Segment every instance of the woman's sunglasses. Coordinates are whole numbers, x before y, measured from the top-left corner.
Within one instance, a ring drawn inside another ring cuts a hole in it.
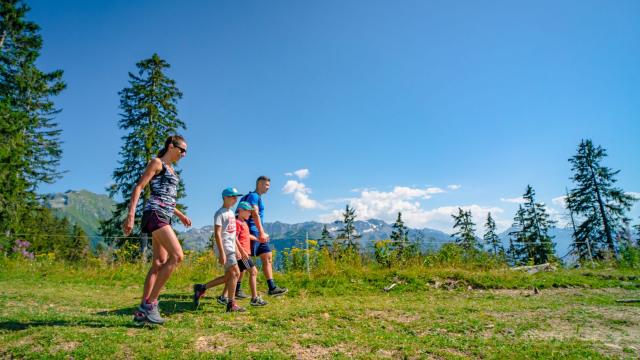
[[[173,146],[179,149],[181,153],[182,154],[186,154],[187,150],[184,148],[174,143]]]

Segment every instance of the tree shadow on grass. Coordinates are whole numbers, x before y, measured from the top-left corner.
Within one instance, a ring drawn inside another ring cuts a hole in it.
[[[162,294],[159,301],[161,313],[167,315],[188,312],[194,312],[196,309],[190,296],[179,294]],[[137,309],[137,305],[123,308],[98,312],[97,315],[106,316],[115,316],[130,315],[132,316]]]
[[[100,321],[88,319],[70,320],[57,320],[54,319],[50,320],[38,320],[16,321],[8,320],[10,321],[0,321],[0,331],[20,331],[35,327],[86,327],[97,328],[120,327],[139,327],[141,326],[134,323],[126,324]]]

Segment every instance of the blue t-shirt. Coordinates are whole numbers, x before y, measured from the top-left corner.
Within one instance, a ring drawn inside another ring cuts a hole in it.
[[[260,195],[253,191],[252,191],[242,197],[240,201],[245,201],[249,203],[249,204],[253,206],[257,205],[258,207],[260,219],[262,224],[264,225],[264,208],[262,200]],[[259,232],[257,227],[252,216],[247,221],[250,231],[254,236],[259,236]]]

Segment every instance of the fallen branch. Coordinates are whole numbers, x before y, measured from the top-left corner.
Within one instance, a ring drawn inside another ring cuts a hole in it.
[[[533,274],[542,271],[556,271],[557,267],[551,264],[547,263],[543,264],[527,266],[520,266],[512,268],[511,269],[511,270],[518,271],[525,271],[530,274]]]
[[[387,292],[394,288],[397,284],[396,283],[392,283],[391,285],[384,288],[384,291]]]

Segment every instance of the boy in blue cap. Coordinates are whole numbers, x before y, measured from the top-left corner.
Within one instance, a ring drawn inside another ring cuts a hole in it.
[[[225,283],[228,288],[234,288],[240,273],[236,255],[238,251],[236,244],[236,220],[233,212],[231,209],[237,201],[237,197],[242,196],[235,188],[227,188],[222,191],[223,205],[214,215],[214,234],[219,256],[219,263],[224,266],[225,274],[205,284],[194,284],[194,303],[198,306],[200,297],[203,296],[206,290],[212,287]],[[226,312],[243,312],[246,310],[235,303],[234,293],[230,292]]]
[[[237,247],[239,251],[238,264],[241,273],[248,272],[250,276],[250,280],[251,298],[250,305],[255,306],[264,306],[268,303],[262,299],[258,294],[257,289],[257,269],[254,263],[249,257],[251,253],[250,241],[257,239],[250,232],[247,222],[251,215],[253,208],[249,203],[241,201],[238,205],[236,211],[236,223]],[[220,303],[225,305],[229,302],[226,296],[228,292],[228,287],[225,287],[222,294],[216,299]],[[238,293],[236,291],[235,298],[239,299]]]

